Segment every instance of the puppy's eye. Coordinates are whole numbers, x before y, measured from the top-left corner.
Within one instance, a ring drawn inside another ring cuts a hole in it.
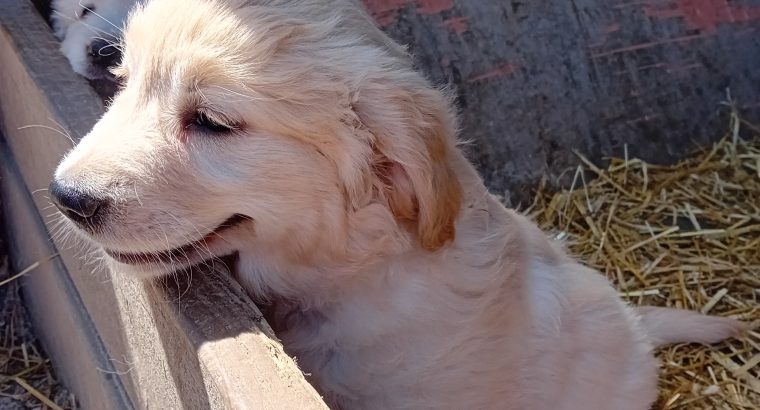
[[[220,122],[210,117],[209,115],[202,111],[197,111],[194,115],[192,119],[191,125],[201,128],[205,131],[213,133],[222,134],[229,133],[235,130],[235,126],[228,125]]]
[[[80,13],[79,18],[82,19],[84,18],[91,13],[94,13],[95,11],[95,6],[93,5],[85,5]]]

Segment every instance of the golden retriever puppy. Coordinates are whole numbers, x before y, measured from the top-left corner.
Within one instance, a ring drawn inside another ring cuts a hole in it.
[[[628,307],[602,276],[569,258],[526,218],[505,208],[487,189],[455,143],[457,126],[450,99],[415,70],[406,52],[377,29],[360,6],[349,0],[152,0],[132,13],[126,30],[123,61],[115,72],[125,83],[105,115],[60,164],[50,188],[54,201],[74,228],[101,248],[117,271],[149,278],[234,252],[239,253],[237,275],[257,298],[275,302],[272,323],[287,348],[332,406],[347,409],[647,409],[656,397],[657,365],[651,351],[655,345],[678,341],[714,342],[735,334],[742,326],[734,320],[669,309]]]

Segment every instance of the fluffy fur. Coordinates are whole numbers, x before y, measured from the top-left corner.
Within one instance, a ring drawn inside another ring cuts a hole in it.
[[[456,144],[456,123],[450,100],[414,69],[404,50],[379,31],[360,7],[350,0],[154,0],[132,14],[125,35],[125,59],[116,72],[126,83],[105,115],[59,166],[54,178],[102,201],[97,222],[76,228],[109,253],[116,270],[150,278],[218,256],[239,252],[237,271],[241,281],[259,299],[273,302],[272,323],[286,346],[332,406],[348,409],[647,409],[656,397],[657,365],[652,353],[654,344],[679,341],[714,342],[735,334],[743,326],[732,320],[661,308],[630,309],[602,276],[566,256],[535,225],[491,196]],[[232,215],[245,215],[230,227],[214,230]],[[150,256],[179,247],[165,259],[149,262]]]
[[[51,19],[55,34],[61,42],[61,50],[69,61],[74,71],[90,79],[97,79],[106,78],[109,74],[105,67],[93,63],[92,59],[93,47],[93,41],[101,40],[104,44],[113,43],[117,46],[104,48],[100,53],[117,53],[122,29],[131,8],[136,4],[138,0],[53,0],[51,4],[52,10]]]

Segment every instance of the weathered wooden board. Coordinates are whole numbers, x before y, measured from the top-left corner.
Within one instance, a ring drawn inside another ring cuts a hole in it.
[[[49,29],[28,0],[0,0],[0,132],[6,136],[9,160],[3,161],[3,185],[8,204],[6,216],[13,236],[12,255],[17,269],[58,252],[58,257],[24,277],[23,287],[43,342],[66,384],[73,389],[84,409],[157,408],[161,409],[248,408],[295,409],[325,409],[323,402],[273,336],[255,305],[250,301],[221,264],[180,274],[174,281],[145,283],[85,262],[87,253],[95,251],[85,246],[67,246],[60,241],[50,242],[43,221],[51,231],[50,221],[40,216],[49,205],[44,191],[60,158],[95,122],[102,112],[100,101],[83,79],[72,73]]]
[[[727,123],[717,112],[729,89],[748,120],[760,120],[760,0],[363,0],[381,26],[400,42],[408,45],[423,69],[437,82],[455,86],[463,120],[462,138],[474,141],[469,150],[493,191],[506,193],[514,199],[526,199],[529,187],[546,171],[556,178],[577,163],[572,148],[597,161],[611,154],[623,156],[626,143],[630,154],[658,162],[671,161],[722,135]]]

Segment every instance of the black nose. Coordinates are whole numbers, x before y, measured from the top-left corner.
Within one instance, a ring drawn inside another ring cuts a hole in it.
[[[57,180],[53,180],[49,187],[49,191],[52,202],[63,214],[76,223],[91,228],[97,221],[99,216],[105,208],[107,204],[107,200],[98,198],[81,190]]]
[[[100,67],[104,69],[114,66],[118,63],[121,57],[119,49],[110,42],[104,39],[94,39],[90,44],[88,48],[88,54],[92,65]]]

